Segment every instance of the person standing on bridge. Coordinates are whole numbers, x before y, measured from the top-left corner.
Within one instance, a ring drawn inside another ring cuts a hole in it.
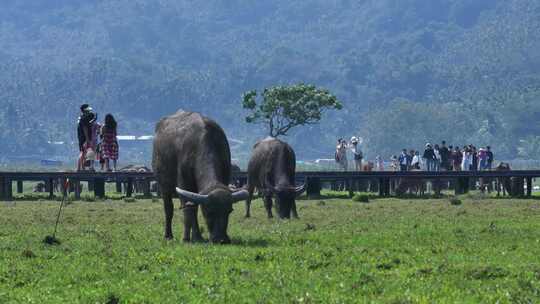
[[[403,172],[407,171],[408,167],[408,160],[407,149],[403,149],[398,159],[400,171]]]
[[[449,161],[450,155],[450,151],[448,147],[447,148],[446,143],[443,139],[440,149],[441,164],[441,168],[448,171],[450,170],[450,165]]]
[[[423,155],[423,159],[425,160],[427,171],[434,171],[435,167],[435,163],[434,165],[435,159],[435,155],[432,147],[430,143],[426,143],[426,148]]]
[[[357,137],[353,136],[351,139],[351,151],[353,155],[355,166],[355,170],[358,171],[362,171],[362,164],[363,154],[359,146],[359,141]]]
[[[414,155],[411,164],[411,170],[419,170],[421,169],[420,164],[421,160],[419,151],[414,151]]]
[[[80,108],[81,113],[78,119],[77,128],[77,133],[79,148],[79,155],[77,163],[77,170],[80,171],[84,170],[86,167],[87,157],[91,154],[95,155],[95,147],[92,146],[93,142],[92,135],[92,126],[95,122],[96,115],[92,111],[93,109],[87,104],[82,104]],[[93,163],[90,159],[91,168],[93,168]]]
[[[102,128],[101,133],[102,138],[101,149],[102,157],[104,158],[105,164],[107,171],[116,171],[117,169],[117,163],[119,152],[119,148],[117,138],[117,123],[112,114],[107,114],[105,118],[105,122]],[[113,163],[113,169],[111,170],[110,163],[111,159]]]
[[[494,158],[493,152],[491,150],[490,146],[488,146],[486,147],[487,163],[487,170],[491,170]]]
[[[463,156],[460,150],[459,146],[456,146],[453,151],[452,153],[453,163],[453,170],[456,171],[461,171],[461,167],[462,159]]]

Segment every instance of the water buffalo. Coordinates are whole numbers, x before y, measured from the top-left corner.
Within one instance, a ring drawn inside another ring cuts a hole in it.
[[[269,218],[273,218],[272,211],[272,196],[275,196],[278,213],[280,218],[290,218],[291,212],[295,218],[298,218],[295,201],[296,196],[304,192],[305,186],[295,188],[295,167],[296,163],[294,151],[288,144],[275,138],[267,138],[256,143],[253,150],[251,158],[248,165],[248,186],[249,197],[246,201],[246,217],[250,217],[250,206],[255,188],[264,196],[264,204]]]
[[[210,119],[197,113],[179,111],[174,114],[160,120],[156,127],[156,133],[153,145],[153,155],[152,166],[162,192],[165,215],[165,238],[170,240],[173,236],[171,225],[173,214],[173,197],[178,194],[184,214],[184,231],[183,240],[187,242],[202,240],[197,218],[198,206],[200,206],[208,228],[210,241],[216,243],[230,243],[227,233],[229,215],[233,211],[232,203],[247,199],[248,193],[245,189],[233,193],[228,186],[231,174],[231,159],[229,145],[224,132],[218,124]]]

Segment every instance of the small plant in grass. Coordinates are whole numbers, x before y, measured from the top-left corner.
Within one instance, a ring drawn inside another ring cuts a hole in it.
[[[95,196],[90,194],[86,194],[86,193],[81,195],[81,200],[85,202],[95,202],[96,200]]]
[[[106,197],[111,200],[122,200],[124,198],[123,194],[119,193],[114,193],[110,192],[112,193],[106,193]]]
[[[132,197],[126,197],[125,199],[124,197],[124,202],[127,203],[131,203],[136,202],[136,199]]]
[[[457,197],[453,197],[449,199],[450,204],[452,205],[459,206],[457,205],[462,205],[462,201],[458,198]]]
[[[355,194],[352,199],[353,201],[358,202],[369,203],[369,196],[365,194]]]

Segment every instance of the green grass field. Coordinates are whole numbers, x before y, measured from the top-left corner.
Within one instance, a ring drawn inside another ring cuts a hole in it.
[[[534,303],[540,301],[540,200],[514,200],[483,198],[477,195],[469,195],[452,205],[448,199],[371,199],[369,203],[360,203],[345,199],[299,200],[300,220],[266,220],[260,200],[254,201],[253,218],[243,219],[244,204],[235,205],[229,229],[233,245],[185,244],[181,243],[182,215],[176,208],[174,223],[175,241],[166,242],[162,238],[163,213],[161,204],[151,200],[91,202],[73,202],[64,209],[58,234],[62,244],[55,246],[42,244],[43,237],[52,233],[59,201],[0,203],[0,303],[379,303]]]

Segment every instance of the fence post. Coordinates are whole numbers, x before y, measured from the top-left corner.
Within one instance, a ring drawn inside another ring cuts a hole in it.
[[[50,178],[47,180],[47,184],[49,195],[49,199],[52,199],[54,196],[54,182],[52,178]]]

